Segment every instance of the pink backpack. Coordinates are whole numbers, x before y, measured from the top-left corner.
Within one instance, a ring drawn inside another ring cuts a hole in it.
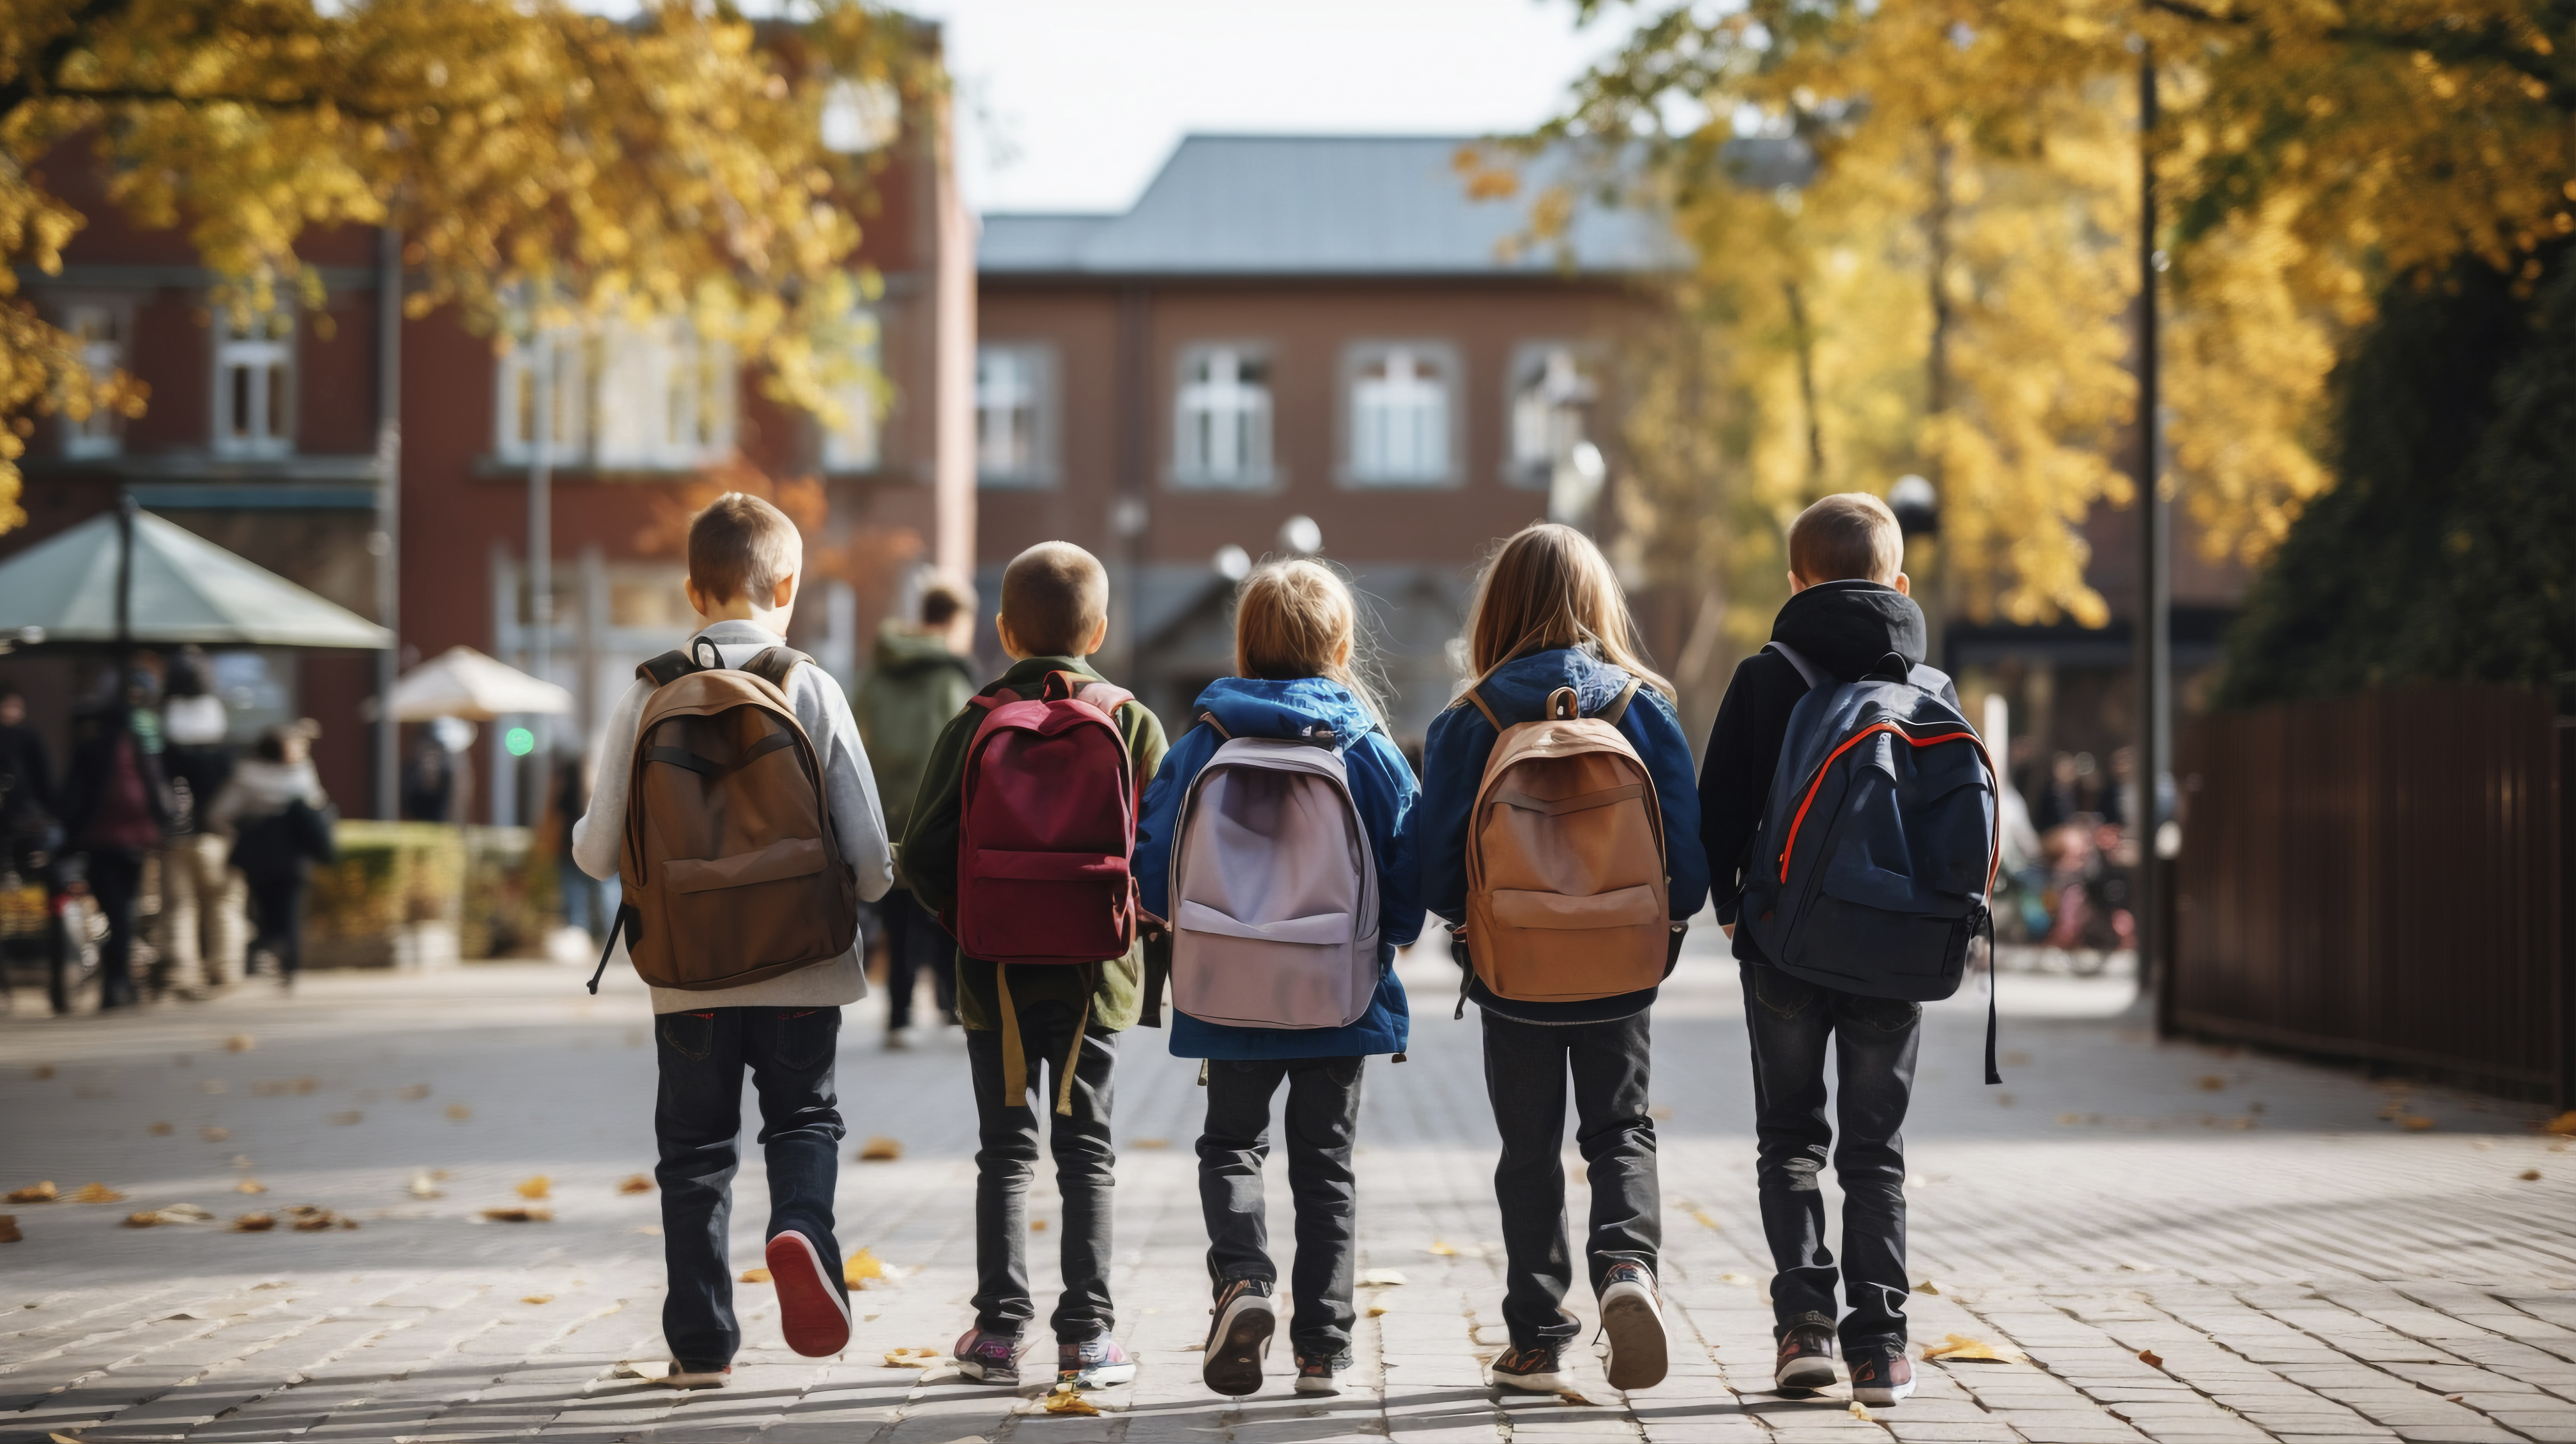
[[[957,897],[949,928],[969,957],[1009,964],[1089,964],[1124,956],[1135,939],[1138,911],[1130,868],[1137,825],[1138,795],[1132,757],[1113,713],[1134,698],[1124,689],[1067,672],[1053,672],[1033,697],[999,686],[972,700],[984,712],[964,764]]]

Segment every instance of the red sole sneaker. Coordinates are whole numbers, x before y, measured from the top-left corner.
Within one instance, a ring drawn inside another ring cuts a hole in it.
[[[764,1252],[780,1304],[782,1331],[790,1348],[805,1357],[829,1357],[845,1350],[852,1333],[851,1315],[839,1290],[834,1287],[812,1243],[800,1233],[789,1229],[770,1239]]]

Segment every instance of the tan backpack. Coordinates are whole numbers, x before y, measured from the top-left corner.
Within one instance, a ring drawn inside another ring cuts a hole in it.
[[[1549,696],[1544,719],[1505,726],[1478,688],[1466,696],[1499,730],[1469,817],[1465,935],[1476,976],[1499,998],[1531,1002],[1571,1002],[1613,996],[1655,986],[1663,978],[1670,953],[1664,824],[1653,780],[1640,756],[1616,727],[1640,684],[1633,680],[1595,716],[1581,717],[1574,688],[1560,687]]]
[[[622,931],[637,973],[652,986],[697,991],[737,987],[836,959],[849,951],[857,934],[857,884],[835,834],[818,756],[784,692],[791,671],[811,659],[784,647],[767,648],[738,669],[724,667],[711,642],[700,643],[717,660],[706,666],[675,650],[641,664],[637,672],[656,686],[644,704],[632,757],[620,871],[624,897],[600,970]]]

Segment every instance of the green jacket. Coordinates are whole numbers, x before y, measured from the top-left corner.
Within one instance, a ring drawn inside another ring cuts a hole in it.
[[[941,638],[914,630],[890,618],[880,630],[870,671],[856,689],[854,711],[891,836],[902,837],[930,754],[946,725],[963,711],[976,691],[973,662],[950,651]]]
[[[955,905],[965,755],[984,714],[971,706],[948,723],[930,754],[902,841],[902,871],[919,904],[944,915]],[[1114,1032],[1133,1025],[1139,1013],[1144,976],[1142,938],[1124,957],[1104,961],[1096,970],[1055,965],[1023,966],[1009,977],[1014,1009],[1025,1015],[1034,1004],[1057,1001],[1078,1012],[1082,1006],[1084,975],[1097,974],[1090,996],[1090,1017],[1097,1027]],[[961,953],[957,956],[959,1017],[967,1029],[988,1030],[999,1026],[998,964]],[[1138,794],[1159,768],[1168,743],[1158,718],[1139,702],[1121,707],[1117,719],[1134,761]],[[1082,659],[1041,655],[1016,662],[998,681],[1017,687],[1037,686],[1050,671],[1069,671],[1090,679],[1105,680]]]

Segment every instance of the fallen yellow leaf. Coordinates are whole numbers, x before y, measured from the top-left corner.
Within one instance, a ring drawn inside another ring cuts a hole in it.
[[[2418,1115],[2405,1115],[2398,1120],[2401,1126],[2411,1131],[2422,1131],[2429,1130],[2436,1126],[2436,1120],[2428,1116]]]
[[[1854,1418],[1864,1421],[1872,1421],[1874,1417],[1859,1401],[1855,1400],[1848,1403],[1848,1411]]]
[[[640,1235],[651,1236],[660,1236],[664,1233],[662,1227],[657,1224],[649,1224],[636,1227],[635,1232]]]
[[[360,1227],[356,1220],[347,1218],[329,1209],[308,1205],[297,1205],[286,1210],[293,1230],[303,1232],[317,1232],[336,1228],[353,1230]]]
[[[1435,1256],[1449,1257],[1456,1256],[1459,1251],[1453,1246],[1443,1241],[1435,1239],[1426,1252]]]
[[[101,1182],[94,1182],[86,1185],[73,1195],[73,1201],[84,1203],[105,1203],[123,1201],[127,1195],[110,1188]]]
[[[554,1296],[549,1294],[523,1296],[520,1301],[524,1304],[529,1305],[541,1305],[553,1302]]]
[[[2141,1362],[2152,1368],[2162,1368],[2164,1360],[2150,1349],[2141,1349],[2137,1356]]]
[[[1030,1221],[1029,1227],[1032,1232],[1043,1232],[1047,1230],[1048,1222],[1043,1218],[1037,1218]]]
[[[504,1208],[487,1208],[481,1211],[481,1217],[488,1221],[523,1223],[554,1221],[551,1209],[535,1207],[508,1207]]]
[[[1569,1406],[1591,1407],[1593,1402],[1586,1397],[1574,1391],[1559,1391],[1558,1396],[1561,1402]]]
[[[244,1178],[235,1184],[235,1191],[240,1194],[249,1195],[261,1194],[268,1191],[266,1186],[254,1179]]]
[[[1068,1384],[1060,1387],[1047,1396],[1044,1411],[1049,1414],[1064,1415],[1097,1416],[1102,1412]]]
[[[515,1191],[524,1198],[531,1200],[541,1200],[550,1196],[551,1180],[547,1175],[536,1175],[525,1180],[515,1186]]]
[[[147,1132],[153,1136],[170,1136],[174,1131],[174,1125],[166,1121],[156,1121],[148,1125]]]
[[[181,1203],[158,1209],[130,1214],[124,1221],[124,1226],[139,1228],[168,1224],[211,1221],[215,1216],[209,1211],[193,1204]]]
[[[881,1136],[868,1138],[856,1155],[857,1161],[897,1161],[902,1156],[903,1146],[899,1140]]]
[[[2227,1081],[2224,1077],[2216,1075],[2204,1075],[2198,1079],[2198,1086],[2205,1091],[2221,1091],[2227,1086]]]
[[[843,1270],[845,1286],[853,1288],[865,1288],[869,1280],[879,1280],[886,1277],[885,1267],[870,1249],[862,1248],[846,1257]]]
[[[2562,1113],[2540,1125],[2541,1131],[2559,1136],[2576,1137],[2576,1108]]]
[[[1390,1312],[1389,1306],[1379,1302],[1379,1304],[1373,1304],[1365,1310],[1365,1316],[1373,1318],[1382,1316]]]
[[[763,1266],[744,1270],[738,1277],[738,1281],[747,1284],[770,1283],[773,1277],[771,1271]]]
[[[1365,1287],[1393,1287],[1406,1285],[1407,1279],[1402,1271],[1390,1268],[1376,1268],[1363,1271],[1357,1279],[1358,1285]]]
[[[1738,1272],[1729,1271],[1719,1274],[1720,1282],[1741,1286],[1750,1284],[1751,1280],[1746,1276]]]
[[[48,1180],[11,1191],[6,1197],[8,1202],[15,1204],[37,1203],[56,1201],[59,1195],[56,1184]]]
[[[228,1037],[225,1045],[228,1051],[237,1053],[251,1051],[257,1047],[256,1038],[248,1034],[236,1034]]]
[[[2021,1362],[2020,1358],[1985,1341],[1957,1333],[1948,1334],[1943,1343],[1925,1347],[1922,1356],[1926,1361],[1940,1359],[1952,1362]]]
[[[945,1357],[944,1351],[932,1348],[917,1348],[903,1347],[888,1351],[884,1354],[885,1366],[891,1368],[916,1368],[925,1366]]]
[[[1934,1296],[1939,1296],[1944,1292],[1934,1280],[1926,1279],[1913,1287],[1913,1292]]]
[[[425,1170],[414,1175],[408,1186],[408,1192],[415,1197],[426,1199],[444,1196],[432,1175]]]
[[[232,1231],[243,1232],[259,1232],[272,1230],[275,1225],[275,1218],[267,1213],[248,1213],[237,1217],[231,1226]]]
[[[0,1215],[0,1243],[22,1241],[23,1237],[19,1229],[14,1215]]]
[[[2521,1181],[2539,1181],[2542,1177],[2541,1171],[2536,1168],[2523,1170],[2518,1176]]]
[[[1131,1149],[1150,1151],[1168,1149],[1169,1139],[1153,1137],[1133,1139],[1129,1145]]]
[[[638,1173],[629,1176],[618,1185],[617,1191],[622,1194],[637,1194],[653,1192],[656,1186],[652,1178],[648,1174]]]
[[[472,1110],[464,1104],[450,1104],[444,1112],[449,1119],[460,1122],[469,1120],[472,1116]]]
[[[431,1095],[432,1087],[426,1083],[405,1086],[397,1090],[395,1096],[402,1101],[419,1101]]]
[[[219,1142],[226,1141],[229,1137],[229,1130],[223,1127],[210,1125],[201,1129],[201,1137],[208,1142]]]
[[[49,1080],[55,1076],[56,1071],[54,1065],[47,1063],[36,1065],[32,1071],[33,1077],[38,1081]]]

